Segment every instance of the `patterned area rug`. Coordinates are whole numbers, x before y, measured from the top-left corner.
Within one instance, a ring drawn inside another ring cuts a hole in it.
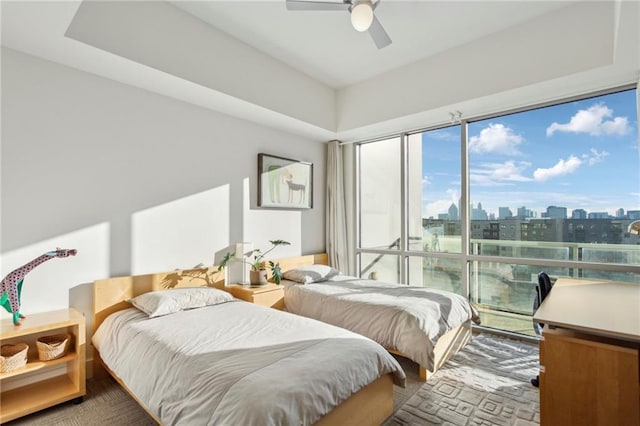
[[[538,346],[489,334],[474,334],[470,343],[426,383],[418,382],[418,365],[404,358],[397,357],[407,375],[407,386],[403,388],[394,387],[394,405],[395,413],[383,426],[410,425],[527,425],[539,423],[538,390],[529,384],[529,379],[538,373]],[[42,425],[76,426],[147,425],[151,426],[156,424],[113,379],[87,380],[87,394],[83,403],[76,405],[67,402],[5,424],[9,426]]]
[[[413,394],[392,417],[385,422],[385,426],[408,425],[529,425],[539,424],[539,396],[538,389],[533,387],[529,380],[538,373],[538,346],[535,345],[485,333],[474,334],[471,342]],[[403,365],[407,372],[417,370],[417,366],[408,367]]]

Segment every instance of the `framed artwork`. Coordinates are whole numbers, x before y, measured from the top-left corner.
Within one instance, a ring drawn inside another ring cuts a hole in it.
[[[290,209],[312,209],[313,191],[313,167],[312,163],[260,153],[258,157],[258,207]]]

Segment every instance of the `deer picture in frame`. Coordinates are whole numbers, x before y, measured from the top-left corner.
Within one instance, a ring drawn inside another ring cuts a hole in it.
[[[292,209],[312,209],[313,191],[313,163],[261,153],[258,156],[258,207],[267,208]]]
[[[298,203],[302,203],[304,201],[306,189],[306,184],[300,183],[296,183],[293,181],[294,177],[291,173],[287,171],[283,176],[285,181],[288,186],[289,191],[288,194],[288,203],[294,203],[294,193],[298,192]]]

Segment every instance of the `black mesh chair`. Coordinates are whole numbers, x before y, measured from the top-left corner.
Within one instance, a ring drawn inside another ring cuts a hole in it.
[[[538,283],[536,286],[536,297],[534,298],[533,309],[533,313],[535,313],[542,302],[546,298],[547,294],[551,291],[552,285],[550,278],[547,273],[543,271],[538,274]],[[534,322],[533,325],[534,330],[538,336],[542,336],[542,331],[544,324]],[[532,379],[531,380],[531,384],[536,387],[539,387],[539,375]]]

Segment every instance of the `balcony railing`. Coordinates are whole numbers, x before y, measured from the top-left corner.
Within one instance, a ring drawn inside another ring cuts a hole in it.
[[[471,239],[470,254],[460,254],[461,237],[457,236],[445,236],[440,238],[440,251],[421,251],[422,244],[414,239],[410,239],[410,250],[403,252],[398,249],[391,250],[387,248],[358,250],[369,257],[377,252],[375,261],[362,264],[360,270],[370,273],[384,268],[390,269],[380,276],[401,276],[404,255],[408,258],[406,275],[408,284],[440,288],[468,295],[472,303],[480,309],[484,324],[494,327],[527,334],[533,334],[531,319],[538,273],[543,270],[553,277],[564,277],[587,278],[640,283],[640,245],[624,244],[599,244]],[[379,262],[383,254],[387,262]],[[468,269],[469,277],[464,276]]]

